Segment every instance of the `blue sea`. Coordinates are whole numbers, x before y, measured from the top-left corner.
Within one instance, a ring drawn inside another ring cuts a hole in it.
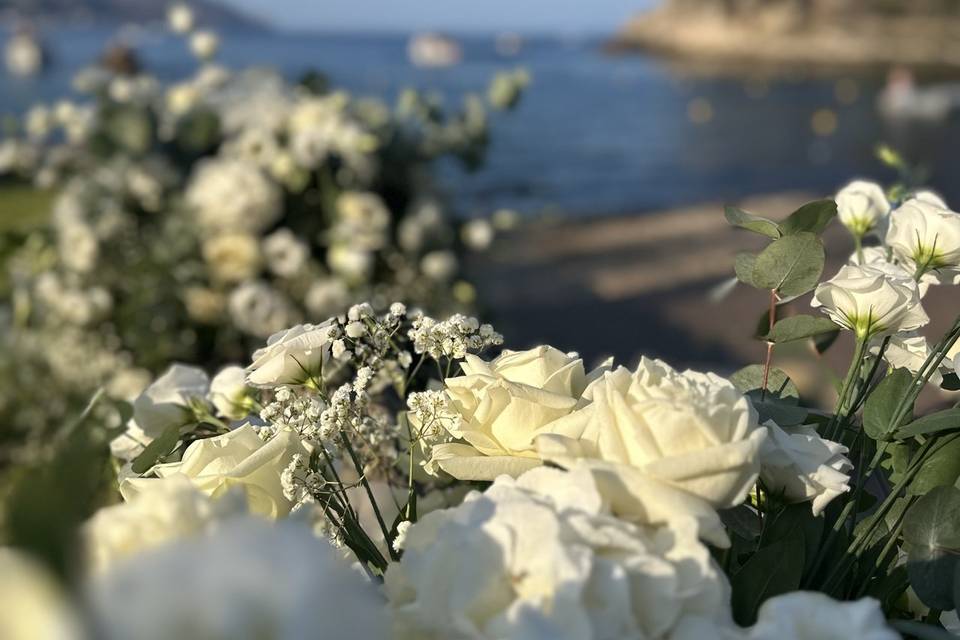
[[[732,200],[745,195],[793,189],[828,194],[853,177],[866,176],[888,181],[895,177],[874,159],[874,148],[881,140],[901,149],[912,161],[930,166],[930,184],[955,202],[960,202],[960,165],[953,156],[960,140],[958,122],[924,124],[884,121],[876,110],[876,95],[883,85],[883,76],[809,76],[801,74],[770,79],[757,75],[701,76],[645,55],[612,56],[604,53],[601,38],[529,37],[518,54],[507,58],[496,53],[494,36],[463,36],[463,63],[446,69],[420,69],[408,63],[406,52],[408,36],[371,34],[235,33],[224,33],[220,61],[230,67],[270,66],[295,79],[310,68],[324,72],[334,84],[361,94],[393,98],[406,86],[435,90],[453,104],[466,92],[483,91],[495,71],[523,65],[533,80],[517,110],[493,117],[493,139],[486,166],[472,175],[444,166],[441,180],[463,216],[473,216],[507,206],[530,216],[558,213],[575,216],[636,213],[703,201]],[[29,80],[0,75],[0,113],[20,113],[37,99],[52,99],[68,91],[74,71],[95,60],[114,33],[104,29],[64,28],[43,33],[56,64],[43,75]],[[194,64],[184,42],[160,32],[141,31],[127,34],[147,67],[165,79],[187,74]]]

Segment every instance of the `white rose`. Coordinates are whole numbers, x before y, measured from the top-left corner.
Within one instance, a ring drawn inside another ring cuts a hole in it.
[[[29,556],[10,548],[0,547],[0,638],[7,640],[80,640],[86,637],[80,620],[54,576]]]
[[[858,640],[899,640],[901,636],[888,626],[878,601],[871,598],[864,598],[851,602],[836,601],[821,593],[797,591],[774,597],[764,602],[759,611],[757,623],[748,631],[748,640],[846,640],[854,638]]]
[[[881,270],[868,266],[844,265],[833,278],[818,285],[811,306],[820,308],[839,326],[853,331],[861,339],[914,330],[928,323],[929,319],[921,305],[919,289],[913,281],[893,276]]]
[[[882,355],[884,359],[892,368],[903,368],[913,373],[918,373],[930,354],[930,349],[925,337],[912,333],[892,335]],[[944,377],[941,370],[950,371],[952,367],[952,360],[949,352],[938,369],[934,370],[929,380],[933,384],[939,387]],[[874,355],[879,354],[880,344],[871,345],[870,352]]]
[[[465,440],[467,444],[440,444],[433,447],[432,462],[459,480],[490,480],[504,473],[516,475],[542,463],[533,442],[537,434],[548,429],[550,423],[568,414],[582,404],[582,397],[590,382],[602,374],[606,367],[601,367],[587,376],[581,359],[548,346],[518,352],[507,350],[489,363],[469,353],[461,366],[465,375],[446,379],[445,383],[452,413],[461,419],[448,429],[453,436]]]
[[[884,241],[892,250],[896,258],[913,272],[921,271],[935,276],[940,283],[957,283],[960,279],[960,214],[937,206],[926,201],[911,198],[891,215],[889,230]]]
[[[376,588],[361,572],[346,565],[327,542],[317,539],[309,527],[299,522],[270,523],[254,518],[237,518],[217,530],[217,534],[184,539],[142,554],[107,574],[93,578],[84,587],[100,639],[109,640],[168,640],[172,638],[302,640],[320,635],[326,640],[380,639],[389,637],[383,601]]]
[[[914,199],[931,204],[943,209],[949,209],[949,208],[944,199],[938,194],[929,190],[921,190],[914,193],[910,199]]]
[[[147,437],[151,439],[158,437],[166,430],[174,425],[181,426],[188,424],[194,419],[194,413],[190,407],[191,403],[206,396],[209,388],[209,379],[204,371],[198,368],[175,363],[161,376],[146,388],[133,402],[134,412],[134,420]]]
[[[201,30],[193,33],[190,38],[190,49],[196,57],[202,60],[209,60],[214,57],[219,49],[220,41],[216,33],[208,30]]]
[[[261,258],[257,239],[249,233],[229,233],[213,236],[204,241],[202,247],[202,255],[214,280],[226,283],[236,283],[254,278],[259,272],[261,264]]]
[[[782,494],[788,501],[797,502],[812,501],[812,511],[815,516],[819,515],[833,499],[849,490],[849,472],[854,466],[844,454],[848,451],[847,447],[820,437],[813,426],[800,426],[783,429],[775,424],[767,422],[769,435],[761,450],[761,478],[768,489],[775,494]]]
[[[729,626],[729,587],[723,574],[699,539],[695,521],[689,518],[673,529],[640,527],[611,516],[589,473],[538,468],[516,479],[501,475],[484,494],[473,492],[456,508],[430,512],[406,531],[401,562],[389,566],[384,585],[394,616],[394,638],[504,639],[509,638],[603,639],[622,638],[665,638],[688,617],[707,618],[717,627]]]
[[[293,503],[285,497],[281,481],[281,474],[296,453],[305,453],[305,449],[296,434],[289,430],[283,430],[265,442],[250,425],[246,424],[224,435],[195,441],[187,448],[181,461],[157,465],[151,471],[161,478],[184,473],[202,492],[217,498],[233,487],[241,487],[245,492],[251,512],[272,518],[288,515]],[[151,489],[159,480],[151,478],[129,478],[120,483],[120,491],[125,500],[131,500],[140,493]]]
[[[210,384],[209,397],[219,415],[232,420],[243,420],[249,413],[249,406],[247,402],[250,390],[246,383],[247,370],[238,366],[227,366],[215,375]]]
[[[856,236],[860,237],[871,231],[882,230],[890,211],[890,205],[882,188],[877,184],[866,181],[854,181],[849,184],[839,191],[835,197],[840,222]]]
[[[198,490],[187,476],[177,474],[149,484],[148,488],[135,496],[129,501],[100,509],[83,527],[82,535],[90,570],[99,573],[107,570],[133,555],[177,539],[205,533],[220,521],[228,517],[246,512],[242,502],[228,499],[214,500]]]
[[[295,326],[270,336],[266,346],[254,352],[252,364],[247,367],[247,382],[252,385],[269,387],[287,384],[303,384],[312,378],[322,376],[322,367],[331,361],[331,342],[329,335],[332,325],[330,321],[318,325],[305,324]]]
[[[619,512],[656,523],[671,520],[670,509],[659,501],[671,495],[655,488],[656,483],[689,496],[684,508],[693,510],[708,536],[719,544],[727,542],[710,510],[696,504],[697,499],[718,510],[739,505],[755,483],[760,469],[759,451],[766,437],[766,429],[758,424],[758,415],[749,400],[725,379],[711,373],[677,372],[664,362],[643,358],[633,374],[622,367],[603,376],[591,389],[593,403],[551,426],[552,435],[540,436],[537,443],[542,455],[566,465],[581,459],[597,473]]]

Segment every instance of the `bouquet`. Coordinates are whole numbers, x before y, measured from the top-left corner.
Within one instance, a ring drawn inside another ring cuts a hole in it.
[[[0,414],[39,440],[46,433],[43,426],[64,418],[71,397],[85,397],[102,384],[111,396],[131,399],[171,360],[220,364],[242,358],[256,343],[283,328],[336,315],[362,299],[384,304],[397,298],[439,312],[471,308],[476,292],[460,273],[460,256],[466,248],[483,249],[491,242],[495,229],[485,217],[460,224],[450,218],[447,201],[431,179],[431,167],[442,158],[459,159],[468,171],[481,165],[488,142],[488,110],[513,107],[527,78],[521,70],[496,77],[486,98],[468,94],[459,110],[447,110],[436,98],[408,89],[393,106],[332,89],[317,73],[291,84],[273,72],[256,69],[231,71],[216,62],[217,35],[194,27],[191,10],[179,4],[171,10],[170,26],[190,44],[200,63],[194,75],[166,83],[138,69],[135,58],[115,54],[111,71],[99,66],[80,73],[75,85],[90,98],[33,107],[10,137],[0,141],[0,174],[57,190],[47,228],[23,238],[6,262],[8,297],[0,318],[6,335],[3,364],[21,382],[0,392]],[[54,385],[62,394],[51,403],[29,400],[29,390]]]
[[[47,460],[24,472],[7,497],[4,522],[9,546],[0,557],[0,608],[18,606],[0,617],[0,630],[52,627],[103,638],[597,638],[844,639],[947,638],[956,626],[956,585],[960,515],[960,409],[914,415],[917,396],[929,385],[953,388],[960,319],[931,347],[916,332],[927,323],[922,297],[929,286],[951,286],[960,270],[960,216],[928,192],[904,192],[892,202],[880,186],[855,181],[833,199],[810,203],[779,222],[729,207],[730,223],[770,239],[763,251],[736,257],[737,278],[770,297],[766,358],[729,376],[687,371],[644,357],[634,369],[607,360],[590,370],[578,356],[549,346],[510,351],[494,328],[459,313],[439,320],[397,302],[380,309],[365,302],[321,323],[298,325],[272,335],[244,367],[228,365],[210,379],[202,369],[174,364],[131,404],[101,400],[62,433]],[[807,407],[794,383],[775,366],[777,345],[822,337],[850,330],[856,344],[833,411]],[[825,256],[820,234],[835,217],[853,233],[858,249],[836,275],[821,282]],[[812,313],[787,315],[788,303],[812,291]]]

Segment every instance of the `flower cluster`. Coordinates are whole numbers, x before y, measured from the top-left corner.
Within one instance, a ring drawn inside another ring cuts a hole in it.
[[[0,144],[0,179],[20,180],[56,191],[50,223],[18,248],[7,266],[18,309],[16,342],[69,342],[70,349],[91,352],[61,368],[59,348],[17,349],[16,360],[39,359],[63,394],[87,395],[102,384],[112,391],[134,376],[143,380],[173,360],[220,363],[238,360],[258,341],[294,324],[314,322],[342,312],[358,300],[403,300],[436,313],[471,307],[473,289],[460,277],[460,227],[430,176],[433,161],[450,156],[463,159],[471,169],[481,163],[488,135],[485,111],[516,101],[468,99],[461,113],[406,91],[395,106],[310,84],[291,84],[275,73],[256,69],[232,71],[216,62],[217,35],[197,27],[192,11],[180,3],[170,12],[170,27],[196,55],[199,67],[190,76],[164,84],[143,70],[91,68],[76,78],[83,100],[35,106]],[[5,421],[38,423],[11,388],[0,401]],[[498,80],[498,96],[524,84],[522,77],[512,74]]]

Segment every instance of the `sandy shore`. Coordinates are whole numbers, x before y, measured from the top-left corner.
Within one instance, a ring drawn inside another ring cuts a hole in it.
[[[471,256],[467,271],[478,285],[486,314],[516,348],[547,342],[565,350],[577,350],[590,362],[611,354],[622,362],[633,363],[641,354],[664,358],[676,366],[729,373],[745,365],[761,361],[765,347],[750,336],[766,308],[764,294],[740,284],[722,300],[711,300],[711,291],[731,277],[735,252],[763,247],[763,238],[727,226],[721,202],[632,216],[528,224],[500,239],[490,252]],[[780,348],[775,363],[793,376],[807,393],[829,402],[832,384],[848,361],[853,346],[845,335],[822,360],[803,342]],[[749,198],[737,204],[743,209],[780,220],[804,203],[818,198],[817,194],[787,193]],[[939,337],[958,311],[956,301],[945,288],[934,288],[924,302],[933,320],[929,335]],[[833,224],[824,237],[829,258],[825,274],[833,274],[853,248],[841,225]],[[792,313],[811,313],[808,295],[791,304]]]

